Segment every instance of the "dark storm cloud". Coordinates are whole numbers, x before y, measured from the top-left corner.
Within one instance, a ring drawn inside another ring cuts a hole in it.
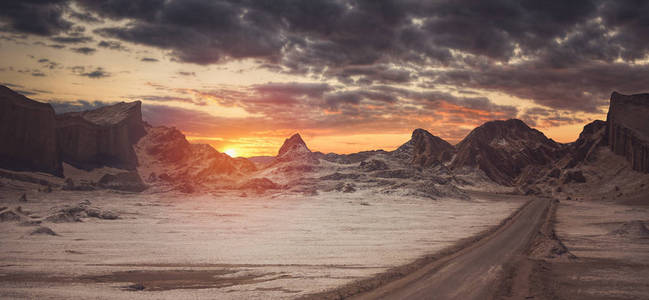
[[[128,49],[119,42],[115,41],[108,41],[102,40],[96,45],[99,47],[113,50],[122,51],[128,51]]]
[[[103,21],[94,15],[88,12],[79,12],[73,10],[69,12],[70,17],[75,20],[83,22],[92,24],[96,24],[103,23]]]
[[[489,1],[461,0],[420,1],[320,0],[303,1],[293,0],[262,1],[246,0],[110,0],[104,1],[82,0],[4,1],[0,6],[0,21],[5,31],[49,36],[59,44],[88,42],[83,27],[73,25],[72,20],[98,24],[102,20],[119,21],[121,25],[107,22],[92,32],[102,37],[164,49],[173,61],[206,65],[240,59],[252,59],[262,68],[276,72],[304,75],[310,78],[333,79],[348,87],[346,91],[332,90],[316,96],[293,94],[285,99],[271,93],[253,90],[248,92],[274,102],[303,103],[301,97],[317,98],[308,104],[330,109],[343,108],[352,113],[352,106],[374,101],[379,85],[417,86],[433,90],[441,88],[486,90],[531,100],[542,106],[576,112],[597,112],[612,90],[635,93],[649,87],[647,67],[634,61],[647,58],[649,44],[649,1],[582,0],[568,1],[507,0]],[[478,96],[462,100],[447,100],[442,102],[463,107],[486,105]],[[393,91],[382,96],[390,101],[402,101],[404,97]],[[101,41],[99,47],[119,50],[107,42]]]
[[[73,74],[94,79],[99,79],[112,76],[112,75],[101,67],[81,66],[74,66],[69,68]]]
[[[89,42],[93,40],[93,38],[89,36],[77,35],[73,36],[57,36],[50,38],[53,41],[58,43],[71,44],[76,44]]]
[[[613,90],[625,93],[638,93],[646,90],[649,85],[649,65],[629,65],[621,63],[606,63],[590,62],[567,68],[556,69],[548,66],[529,64],[524,64],[515,68],[499,66],[490,66],[480,70],[468,69],[446,72],[438,75],[436,83],[465,87],[499,91],[525,99],[530,99],[539,104],[550,107],[574,111],[599,112],[599,107],[608,104],[607,100]]]
[[[96,51],[96,49],[88,47],[81,47],[77,48],[72,48],[71,50],[78,53],[86,55],[90,55],[95,53]]]
[[[67,0],[51,0],[47,1],[41,0],[7,0],[5,1],[0,1],[0,26],[3,30],[47,36],[67,31],[72,28],[72,23],[64,18],[64,12],[67,6]]]

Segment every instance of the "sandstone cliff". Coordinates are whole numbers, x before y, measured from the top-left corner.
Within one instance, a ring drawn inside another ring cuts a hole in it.
[[[55,128],[56,124],[54,111],[50,104],[42,103],[29,99],[4,86],[0,86],[0,144],[0,167],[11,169],[41,171],[60,176],[62,175],[62,166],[58,154]]]
[[[640,172],[649,173],[649,94],[623,95],[616,92],[612,92],[609,110],[607,117],[608,135],[608,143],[612,151],[617,154],[625,157],[631,164],[633,169]]]
[[[89,111],[68,113],[55,116],[57,120],[56,132],[62,160],[76,167],[84,169],[91,169],[96,167],[105,166],[134,170],[137,165],[137,158],[132,147],[144,133],[141,111],[141,102],[137,101],[129,103],[120,103]]]

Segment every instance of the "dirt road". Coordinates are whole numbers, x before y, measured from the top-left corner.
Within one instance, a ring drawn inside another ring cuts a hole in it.
[[[528,243],[543,221],[544,212],[548,209],[551,200],[539,198],[533,200],[522,209],[506,224],[489,236],[472,245],[453,254],[435,261],[412,273],[398,280],[389,283],[369,292],[355,296],[351,299],[489,299],[499,286],[499,279],[505,264],[524,252]]]

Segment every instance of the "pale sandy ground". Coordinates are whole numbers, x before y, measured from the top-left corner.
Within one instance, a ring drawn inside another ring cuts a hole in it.
[[[76,223],[42,223],[60,235],[29,235],[36,226],[22,226],[14,222],[0,222],[0,297],[21,298],[193,298],[241,299],[245,298],[276,299],[291,298],[325,290],[384,271],[391,267],[407,263],[425,254],[433,253],[459,240],[476,234],[498,223],[523,204],[521,200],[497,200],[478,197],[471,200],[431,200],[426,198],[389,196],[365,190],[349,194],[330,192],[312,196],[289,194],[241,197],[236,193],[212,194],[192,196],[167,193],[121,194],[113,192],[66,192],[40,193],[31,188],[27,191],[28,202],[17,202],[20,192],[8,189],[6,184],[0,191],[0,205],[13,209],[19,205],[37,220],[42,219],[64,204],[75,204],[88,199],[94,207],[119,213],[119,220],[84,219]],[[145,291],[130,291],[123,287],[142,282]]]
[[[640,233],[616,234],[612,232],[620,229],[624,223],[636,220],[649,224],[649,205],[623,205],[609,202],[579,201],[562,200],[557,213],[556,231],[559,237],[573,254],[578,258],[574,260],[553,261],[548,288],[554,290],[554,296],[563,299],[649,299],[649,235]]]

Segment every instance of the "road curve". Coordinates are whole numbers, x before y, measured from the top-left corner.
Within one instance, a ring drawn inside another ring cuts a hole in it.
[[[404,277],[386,284],[368,292],[354,296],[350,299],[489,299],[499,286],[498,280],[506,263],[524,252],[529,242],[542,223],[544,214],[550,206],[551,199],[536,198],[526,205],[510,220],[503,226],[489,236],[470,246],[427,265]]]

